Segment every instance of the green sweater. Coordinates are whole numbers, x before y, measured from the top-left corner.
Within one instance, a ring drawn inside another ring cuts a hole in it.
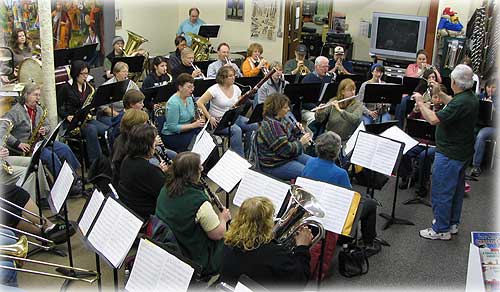
[[[317,111],[315,114],[315,118],[318,123],[322,123],[326,121],[326,130],[335,132],[340,136],[343,142],[347,140],[353,133],[360,122],[363,111],[363,105],[359,101],[355,100],[340,113],[333,105],[329,109]]]
[[[220,272],[222,257],[222,250],[223,244],[222,240],[216,241],[210,239],[199,223],[195,222],[196,213],[202,204],[208,199],[202,188],[198,186],[189,186],[184,189],[184,193],[180,196],[174,197],[170,197],[165,186],[161,190],[157,201],[156,212],[156,216],[169,225],[175,236],[184,255],[198,264],[202,266],[202,276],[216,274]]]

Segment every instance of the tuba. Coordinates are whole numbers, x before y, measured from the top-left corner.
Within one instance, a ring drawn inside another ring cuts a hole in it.
[[[208,61],[209,59],[210,50],[211,44],[208,39],[199,35],[190,32],[186,33],[192,38],[192,42],[191,49],[193,50],[194,54],[195,61]]]
[[[1,146],[2,148],[6,146],[6,142],[9,135],[13,127],[13,123],[11,120],[4,118],[0,118],[0,121],[4,121],[7,123],[7,127],[6,132],[5,132],[3,137],[2,138]],[[7,174],[12,175],[14,170],[13,170],[12,166],[6,161],[7,160],[1,159],[2,168]]]
[[[319,232],[313,239],[311,246],[318,242],[322,238],[325,236],[325,231],[322,224],[313,220],[305,220],[312,216],[320,218],[324,218],[324,212],[314,196],[297,185],[292,185],[289,192],[290,198],[288,206],[281,217],[278,219],[273,228],[274,239],[279,243],[291,249],[295,246],[294,234],[302,227],[308,225],[317,227]]]
[[[128,37],[127,42],[124,47],[123,52],[125,56],[129,56],[138,50],[141,45],[146,42],[148,42],[148,40],[141,36],[135,33],[128,30],[127,29]]]

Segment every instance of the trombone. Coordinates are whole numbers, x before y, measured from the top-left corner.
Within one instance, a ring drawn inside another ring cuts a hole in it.
[[[52,249],[53,246],[47,246],[36,243],[28,240],[27,243],[31,245],[35,246],[44,250],[47,251],[51,249]],[[19,237],[5,233],[0,231],[0,235],[13,239],[18,240],[20,240],[20,237]],[[48,240],[47,241],[54,243],[52,241]]]
[[[37,235],[24,231],[20,230],[16,228],[12,227],[2,224],[0,224],[0,228],[4,228],[10,230],[14,232],[20,233],[24,235],[30,236],[40,241],[45,242],[49,245],[45,246],[41,247],[45,250],[48,250],[52,248],[55,244],[53,241]],[[32,242],[33,245],[38,246],[40,245],[33,243]],[[11,237],[13,236],[9,236],[7,237]]]
[[[39,219],[40,219],[40,224],[35,223],[30,220],[16,214],[15,214],[8,210],[0,206],[0,210],[5,212],[19,219],[35,226],[39,228],[42,228],[46,222],[47,219],[35,213],[15,204],[5,199],[0,197],[1,201],[10,205],[15,208],[27,213]]]
[[[85,269],[62,265],[52,263],[28,259],[24,258],[27,256],[28,248],[28,244],[27,240],[25,236],[21,236],[21,237],[17,243],[10,245],[4,245],[0,246],[0,258],[3,258],[16,261],[17,262],[25,262],[55,267],[59,268],[63,268],[71,270],[84,272],[88,273],[90,278],[81,278],[69,276],[62,275],[51,273],[8,266],[0,265],[0,268],[5,269],[52,277],[73,280],[83,281],[91,284],[99,278],[99,274],[94,271]]]

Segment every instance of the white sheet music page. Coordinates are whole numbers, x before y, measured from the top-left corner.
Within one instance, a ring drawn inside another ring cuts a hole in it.
[[[359,132],[355,147],[351,159],[351,163],[359,165],[386,175],[391,175],[398,157],[401,143],[382,137],[364,132]]]
[[[273,203],[276,211],[278,211],[282,204],[287,193],[290,188],[288,184],[282,182],[265,175],[253,170],[248,169],[245,173],[240,183],[232,203],[239,207],[246,199],[258,196],[268,197]]]
[[[237,292],[253,292],[253,290],[252,290],[240,282],[238,282],[236,286],[234,291]]]
[[[243,177],[244,174],[251,165],[249,162],[231,150],[227,150],[215,166],[208,172],[207,176],[214,182],[222,188],[225,192],[230,192]]]
[[[197,135],[195,139],[195,143],[196,142],[200,140],[202,136],[204,136],[209,133],[206,131],[207,127],[210,123],[208,122],[206,122],[204,127],[202,129]]]
[[[147,240],[141,239],[138,250],[130,277],[125,287],[125,291],[136,292],[141,292],[146,291],[150,292],[177,291],[187,291],[191,278],[194,272],[193,268],[178,258]]]
[[[323,182],[309,179],[302,177],[298,177],[296,181],[296,185],[300,186],[305,190],[313,194],[318,201],[325,214],[325,218],[318,218],[314,217],[318,222],[322,223],[325,229],[334,233],[341,234],[346,219],[349,212],[350,208],[355,192],[351,190]]]
[[[86,208],[82,211],[84,212],[80,219],[78,225],[80,230],[85,237],[88,231],[98,212],[100,207],[102,204],[105,198],[104,196],[99,190],[95,189]]]
[[[365,131],[365,126],[363,122],[360,122],[360,123],[354,132],[350,137],[346,143],[343,150],[344,155],[346,155],[350,153],[354,148],[358,134],[358,132],[362,130]]]
[[[95,249],[99,251],[115,268],[119,268],[131,247],[142,225],[142,221],[115,200],[109,197],[106,202],[88,236],[89,241]]]
[[[74,180],[74,178],[72,170],[68,163],[65,161],[50,192],[50,198],[52,202],[56,212],[59,213],[65,201]]]
[[[411,137],[397,126],[392,126],[392,127],[386,130],[380,134],[380,136],[392,139],[404,143],[405,145],[403,152],[403,154],[405,154],[411,149],[416,146],[419,142]]]
[[[212,138],[209,133],[205,131],[204,135],[202,135],[198,140],[198,136],[194,146],[193,144],[192,152],[199,153],[201,160],[202,165],[208,157],[216,146],[216,144],[214,143]]]

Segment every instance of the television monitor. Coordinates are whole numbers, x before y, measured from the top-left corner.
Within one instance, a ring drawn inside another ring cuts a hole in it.
[[[370,53],[385,57],[394,59],[411,60],[415,59],[416,52],[420,49],[424,48],[426,32],[427,17],[374,12],[373,16],[371,40]]]

